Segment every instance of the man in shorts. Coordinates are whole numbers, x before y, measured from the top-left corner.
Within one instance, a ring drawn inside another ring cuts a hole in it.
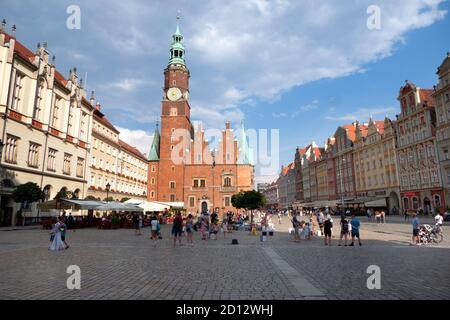
[[[360,240],[360,231],[359,233],[360,225],[360,221],[356,218],[354,214],[352,215],[351,226],[351,230],[352,242],[350,245],[350,246],[354,246],[354,242],[355,236],[358,240],[359,244],[360,247],[362,244]]]
[[[417,218],[417,213],[414,212],[412,215],[413,217],[412,223],[413,229],[412,241],[411,245],[420,245],[419,233],[420,227],[420,222],[418,216]]]
[[[160,224],[158,218],[156,214],[153,214],[151,221],[151,238],[154,242],[155,246],[158,239],[160,227]]]
[[[174,244],[174,248],[176,245],[176,241],[178,237],[179,241],[179,244],[181,247],[182,243],[181,245],[182,238],[181,240],[182,235],[183,225],[183,219],[181,215],[181,212],[178,212],[173,222],[172,233]]]

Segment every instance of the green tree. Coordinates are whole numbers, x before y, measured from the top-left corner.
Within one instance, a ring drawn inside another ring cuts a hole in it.
[[[113,197],[111,196],[107,197],[105,197],[103,201],[110,202],[111,202],[115,201]]]
[[[13,200],[17,203],[21,203],[22,207],[26,207],[30,203],[36,202],[43,198],[43,192],[37,184],[32,182],[27,182],[29,183],[22,184],[16,187],[13,192],[12,195]],[[22,219],[22,223],[24,226],[25,222],[23,218],[23,212],[21,208],[16,214],[16,219],[18,220]]]
[[[266,200],[263,194],[259,192],[254,190],[247,191],[241,192],[232,196],[231,201],[234,207],[241,209],[250,210],[251,214],[251,224],[253,224],[253,210],[261,208],[266,204]]]
[[[97,198],[91,195],[87,196],[86,196],[84,200],[88,200],[95,201],[100,200],[100,198]]]
[[[132,198],[126,197],[124,197],[119,201],[123,203],[131,199]]]
[[[24,204],[31,203],[35,202],[43,198],[43,194],[41,189],[40,188],[37,184],[32,182],[27,182],[29,183],[22,184],[16,187],[13,192],[12,197],[15,202]]]
[[[68,189],[63,188],[55,195],[54,199],[58,200],[65,199],[69,199],[72,194],[73,193],[67,190]]]

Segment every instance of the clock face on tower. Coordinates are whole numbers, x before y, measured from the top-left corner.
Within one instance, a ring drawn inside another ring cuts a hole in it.
[[[178,88],[170,88],[167,92],[167,98],[172,101],[174,101],[178,100],[182,97],[182,93],[180,89]]]

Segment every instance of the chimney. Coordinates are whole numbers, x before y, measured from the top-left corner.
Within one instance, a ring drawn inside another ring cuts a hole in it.
[[[0,33],[3,33],[5,29],[6,25],[6,21],[7,20],[3,19],[1,24],[0,27]]]
[[[16,32],[16,26],[15,23],[12,27],[12,29],[11,36],[15,38]]]

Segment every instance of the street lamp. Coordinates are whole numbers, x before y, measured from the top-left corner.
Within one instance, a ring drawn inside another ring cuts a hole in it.
[[[111,186],[109,182],[108,182],[105,187],[106,189],[107,195],[106,200],[108,203],[109,193]]]

